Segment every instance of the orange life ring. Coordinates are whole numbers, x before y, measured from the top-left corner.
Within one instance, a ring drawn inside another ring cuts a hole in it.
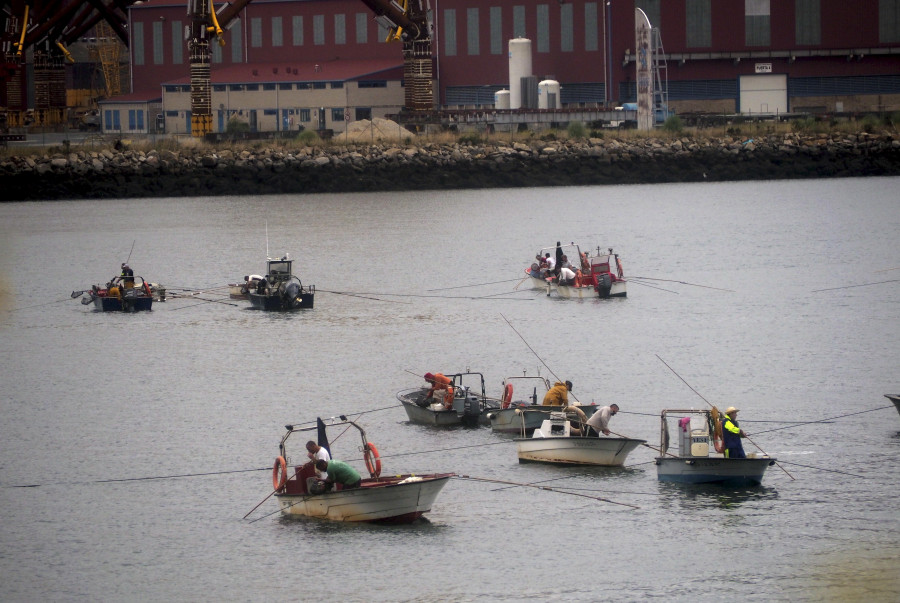
[[[371,442],[367,442],[364,451],[364,458],[366,467],[372,477],[378,478],[382,470],[382,466],[380,456],[376,447]]]
[[[712,432],[714,449],[719,453],[724,453],[725,450],[722,427],[722,423],[719,417],[719,410],[714,406],[711,412],[711,416],[713,423],[713,427]]]
[[[280,491],[285,487],[287,479],[287,470],[286,461],[283,456],[278,456],[275,460],[273,467],[272,476],[273,489],[276,491]]]
[[[511,383],[507,383],[504,389],[501,399],[501,409],[505,409],[509,407],[511,403],[513,394],[513,387]]]

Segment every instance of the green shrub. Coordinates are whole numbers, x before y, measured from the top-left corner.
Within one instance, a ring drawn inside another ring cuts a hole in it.
[[[319,141],[319,137],[315,131],[306,129],[297,134],[296,139],[299,142],[307,146],[312,145]]]
[[[671,116],[667,118],[663,124],[662,129],[667,132],[679,133],[683,130],[683,125],[681,120],[679,116],[675,115],[671,115]]]
[[[584,138],[586,134],[586,130],[585,126],[582,122],[578,121],[572,121],[568,123],[567,129],[567,133],[569,138],[578,139]]]
[[[870,134],[874,132],[879,125],[879,121],[876,116],[869,114],[862,119],[861,126],[865,132]]]
[[[476,146],[481,144],[482,140],[481,136],[477,133],[467,133],[459,136],[459,144],[472,146]]]
[[[232,118],[227,122],[225,133],[230,135],[236,134],[245,133],[250,131],[250,127],[248,123],[237,119],[238,118]]]

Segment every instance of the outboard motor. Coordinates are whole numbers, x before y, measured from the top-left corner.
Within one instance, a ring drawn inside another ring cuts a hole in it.
[[[598,277],[598,283],[596,287],[600,298],[608,298],[610,294],[612,282],[611,275],[606,272]]]
[[[299,306],[301,302],[300,297],[301,292],[300,287],[296,282],[289,282],[284,288],[282,292],[282,299],[283,303],[291,308],[295,308]]]

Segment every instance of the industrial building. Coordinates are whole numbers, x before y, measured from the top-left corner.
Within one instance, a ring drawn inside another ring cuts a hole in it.
[[[557,82],[555,105],[563,110],[608,109],[637,100],[636,66],[643,58],[635,34],[635,9],[641,9],[654,29],[650,43],[656,90],[671,111],[776,115],[800,112],[827,113],[900,111],[900,0],[661,0],[430,0],[435,110],[472,111],[491,110],[509,94],[525,109],[538,109],[540,82]],[[342,131],[348,120],[396,114],[403,108],[404,69],[399,42],[385,42],[389,28],[376,22],[368,5],[356,0],[253,0],[227,25],[222,46],[213,43],[210,70],[213,131],[223,131],[230,119],[244,119],[253,130],[272,131],[308,128]],[[105,131],[146,132],[160,128],[169,133],[189,132],[191,127],[188,25],[184,1],[150,0],[128,6],[128,53],[131,92],[125,97],[105,99],[101,110]],[[526,87],[511,78],[512,41],[527,40],[531,74]]]

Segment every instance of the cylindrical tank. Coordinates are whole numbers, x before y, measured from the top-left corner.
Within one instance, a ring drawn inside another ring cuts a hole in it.
[[[510,109],[510,90],[500,90],[495,93],[494,98],[494,109]]]
[[[516,38],[510,40],[508,44],[509,54],[510,109],[519,109],[522,105],[521,79],[532,75],[532,65],[531,40],[526,38]]]
[[[544,80],[538,83],[538,109],[561,109],[560,94],[560,85],[558,81],[552,80]]]

